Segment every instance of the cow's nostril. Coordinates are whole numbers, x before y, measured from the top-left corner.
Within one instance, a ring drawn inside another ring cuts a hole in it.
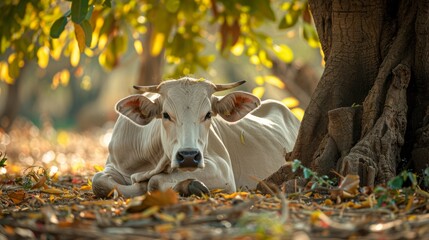
[[[181,149],[177,152],[176,156],[176,160],[179,164],[180,169],[181,168],[197,168],[199,163],[201,162],[202,156],[201,152],[197,149],[189,148],[184,148],[186,149]]]
[[[202,157],[201,153],[199,151],[196,156],[194,158],[194,162],[199,163],[201,161]]]

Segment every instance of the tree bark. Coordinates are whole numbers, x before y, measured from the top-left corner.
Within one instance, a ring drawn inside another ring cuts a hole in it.
[[[18,76],[13,84],[9,85],[8,86],[8,90],[5,108],[1,114],[0,117],[0,128],[2,128],[5,132],[9,132],[18,114],[20,105],[19,102],[19,89],[22,76]]]
[[[429,109],[427,110],[429,99],[429,88],[428,84],[429,72],[429,26],[429,0],[388,2],[384,1],[310,0],[309,3],[325,56],[326,68],[306,110],[294,149],[286,160],[290,161],[297,159],[320,174],[330,174],[333,169],[343,175],[350,174],[360,174],[362,185],[372,185],[386,182],[396,174],[397,168],[404,157],[411,163],[421,168],[429,164]],[[290,180],[300,177],[300,173],[292,173],[288,165],[285,165],[264,181],[279,185]]]

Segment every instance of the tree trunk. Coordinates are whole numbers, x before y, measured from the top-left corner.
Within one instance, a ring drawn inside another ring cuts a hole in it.
[[[362,185],[372,185],[386,182],[395,175],[398,167],[405,166],[420,170],[429,164],[429,91],[428,81],[429,75],[429,0],[409,1],[386,1],[310,0],[309,3],[325,56],[326,68],[306,110],[293,152],[285,159],[291,161],[297,158],[306,166],[311,168],[321,174],[331,175],[332,169],[343,175],[350,174],[359,174]],[[264,181],[278,185],[300,177],[300,173],[292,173],[289,165],[285,165]],[[408,164],[402,165],[401,159],[405,159]]]
[[[163,60],[164,50],[157,56],[152,56],[150,51],[151,47],[151,43],[150,39],[152,38],[153,32],[153,28],[150,23],[148,26],[143,45],[144,50],[141,56],[141,65],[139,76],[136,85],[155,85],[160,83],[162,79],[162,74]]]
[[[19,105],[19,89],[22,76],[18,76],[15,80],[13,84],[9,85],[8,86],[8,93],[4,110],[3,111],[0,116],[0,128],[4,129],[5,133],[10,131],[14,121],[18,115],[20,103]]]

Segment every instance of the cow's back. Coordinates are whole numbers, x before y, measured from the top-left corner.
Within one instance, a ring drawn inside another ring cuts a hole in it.
[[[235,180],[237,187],[247,187],[251,189],[255,188],[257,183],[257,179],[261,180],[278,170],[280,166],[284,165],[286,153],[292,151],[298,132],[300,124],[299,120],[295,117],[289,109],[285,108],[283,104],[277,101],[268,100],[262,102],[261,106],[241,120],[235,123],[228,123],[216,117],[213,123],[213,129],[221,137],[223,142],[229,153],[231,159]]]

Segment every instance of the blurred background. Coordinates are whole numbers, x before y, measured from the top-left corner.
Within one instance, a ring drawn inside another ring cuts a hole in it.
[[[132,86],[157,84],[163,80],[189,76],[208,79],[216,83],[223,83],[244,80],[248,82],[239,89],[251,92],[263,99],[277,99],[290,108],[298,118],[302,119],[306,107],[323,70],[322,56],[307,1],[184,0],[146,1],[96,1],[80,0],[66,1],[44,0],[7,0],[0,3],[2,14],[0,21],[1,38],[0,73],[0,152],[7,155],[7,166],[0,169],[0,174],[7,175],[21,172],[23,167],[42,166],[51,172],[92,173],[101,169],[107,157],[107,147],[114,122],[117,117],[113,107],[118,100],[134,92]]]

